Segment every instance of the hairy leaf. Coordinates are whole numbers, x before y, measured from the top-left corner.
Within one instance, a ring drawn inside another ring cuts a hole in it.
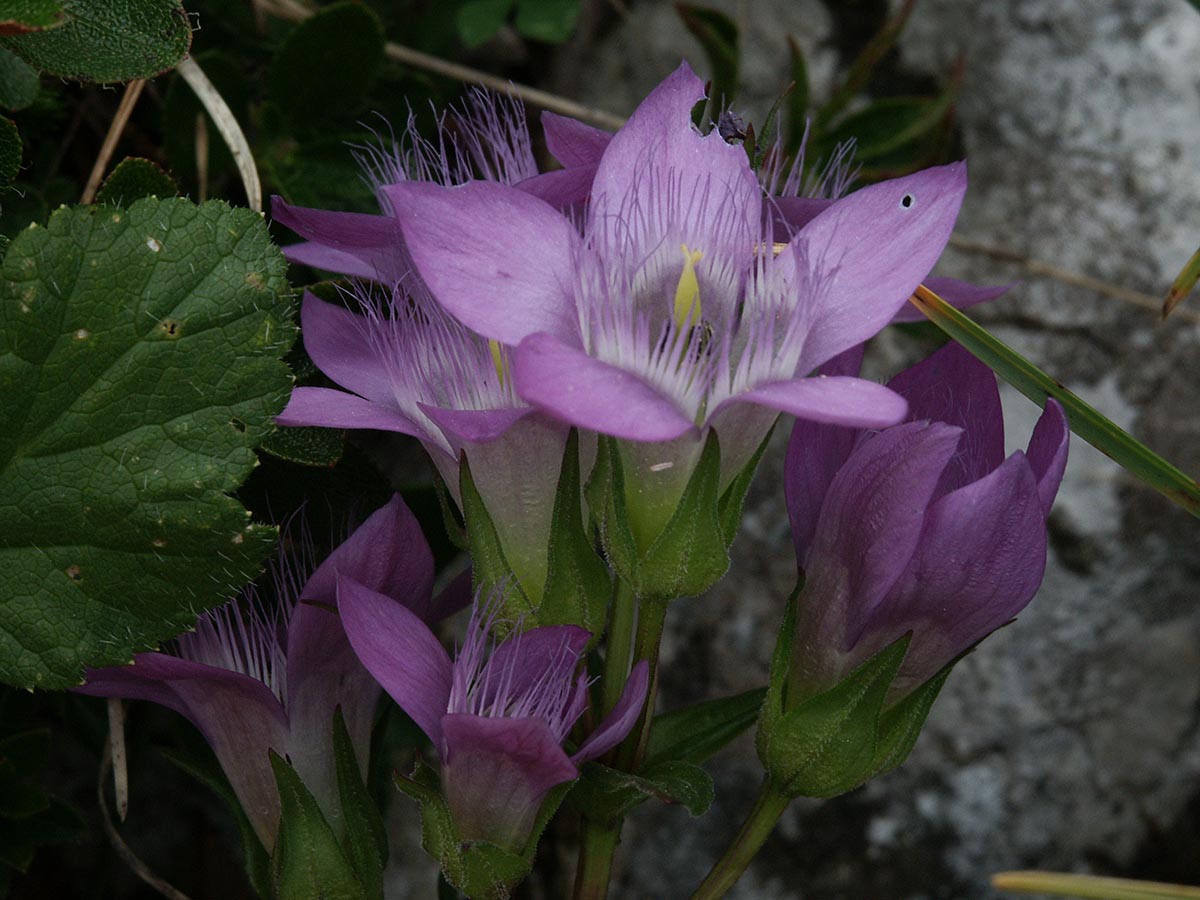
[[[256,573],[274,538],[274,529],[251,524],[247,513],[231,495],[256,464],[253,450],[284,403],[291,377],[281,358],[294,338],[284,261],[257,214],[216,201],[197,206],[182,199],[145,199],[122,211],[103,206],[60,209],[45,227],[31,227],[18,236],[4,257],[0,294],[0,491],[0,680],[27,687],[67,687],[80,681],[83,666],[116,665],[193,625],[198,612],[222,602]]]

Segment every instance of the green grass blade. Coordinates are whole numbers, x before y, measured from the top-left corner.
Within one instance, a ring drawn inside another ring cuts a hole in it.
[[[931,321],[1035,403],[1043,404],[1048,396],[1057,399],[1066,410],[1072,431],[1145,483],[1195,516],[1200,517],[1200,483],[1163,459],[1074,394],[927,288],[921,285],[911,301]]]
[[[1033,871],[997,873],[992,879],[993,886],[1002,891],[1044,894],[1081,898],[1088,900],[1200,900],[1200,888],[1156,882],[1094,876]]]
[[[1198,249],[1189,260],[1172,285],[1164,301],[1162,312],[1163,318],[1169,316],[1172,311],[1195,287],[1200,278],[1200,249]]]

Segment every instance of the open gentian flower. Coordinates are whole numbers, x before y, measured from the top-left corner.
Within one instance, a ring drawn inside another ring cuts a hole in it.
[[[909,400],[909,421],[874,433],[799,421],[791,437],[785,471],[785,492],[799,564],[807,580],[797,611],[797,628],[789,685],[790,702],[797,703],[836,684],[859,664],[909,632],[912,639],[887,699],[889,704],[901,699],[991,632],[1010,620],[1030,602],[1043,578],[1046,554],[1046,520],[1066,466],[1069,433],[1064,411],[1050,399],[1025,451],[1005,457],[1003,418],[994,374],[962,348],[952,343],[892,380],[889,386]],[[861,354],[850,353],[832,362],[834,369],[857,371]]]
[[[588,704],[588,679],[579,669],[590,635],[576,626],[543,626],[520,633],[519,629],[498,645],[489,636],[493,619],[489,605],[478,601],[461,646],[453,660],[427,626],[417,616],[349,577],[339,578],[339,607],[349,640],[365,666],[430,739],[440,756],[442,789],[460,839],[481,840],[520,853],[531,834],[540,807],[551,789],[578,776],[578,766],[613,749],[633,728],[646,697],[647,665],[643,661],[634,668],[616,707],[572,755],[562,745]]]
[[[565,423],[620,438],[632,524],[643,547],[672,513],[711,428],[721,437],[723,483],[727,484],[748,460],[781,410],[809,420],[860,427],[884,427],[904,417],[904,400],[882,386],[853,377],[806,378],[830,357],[872,336],[890,320],[934,264],[947,240],[965,190],[965,168],[959,163],[872,186],[831,204],[804,225],[776,258],[772,230],[765,227],[763,189],[742,148],[693,128],[690,110],[703,96],[703,83],[685,64],[656,88],[602,150],[582,223],[519,186],[477,180],[454,186],[407,180],[384,188],[419,278],[436,300],[473,331],[511,349],[511,374],[518,397]]]
[[[138,653],[130,666],[90,669],[78,693],[151,701],[175,710],[190,720],[208,740],[242,807],[268,853],[273,849],[281,809],[268,754],[269,749],[288,759],[336,829],[341,819],[332,741],[334,711],[340,706],[361,767],[365,772],[378,685],[354,654],[334,610],[338,573],[350,575],[375,588],[383,602],[425,622],[447,612],[431,600],[433,558],[416,521],[398,496],[371,516],[308,577],[304,560],[280,558],[273,571],[278,604],[268,607],[249,588],[229,604],[200,617],[194,632],[179,637],[162,652]]]
[[[419,438],[451,492],[458,498],[460,455],[467,454],[475,486],[495,523],[505,557],[526,596],[536,608],[545,582],[553,505],[569,427],[541,413],[517,398],[507,373],[507,351],[469,331],[428,298],[419,285],[387,291],[361,284],[352,295],[360,310],[356,313],[305,293],[301,315],[304,348],[321,371],[346,390],[314,387],[295,387],[285,410],[275,419],[278,424],[372,429],[399,432]]]

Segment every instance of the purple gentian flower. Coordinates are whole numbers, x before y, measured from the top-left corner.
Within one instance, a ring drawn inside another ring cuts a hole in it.
[[[163,652],[136,653],[132,665],[88,670],[81,694],[152,701],[181,713],[205,735],[247,816],[268,853],[273,849],[281,807],[269,759],[269,749],[288,759],[335,828],[339,825],[340,809],[332,743],[333,715],[340,706],[361,767],[365,772],[378,685],[354,654],[333,608],[338,574],[350,575],[377,590],[383,602],[425,622],[448,611],[430,599],[434,560],[415,519],[398,495],[371,516],[306,579],[303,562],[280,560],[274,571],[279,604],[268,609],[249,588],[229,604],[200,617],[194,632],[180,636]]]
[[[1003,420],[995,377],[988,368],[954,343],[894,378],[889,386],[909,400],[909,421],[874,433],[799,421],[791,437],[785,471],[785,492],[798,560],[807,581],[797,611],[797,629],[790,684],[797,689],[796,702],[832,687],[856,666],[909,632],[912,640],[887,702],[898,701],[992,631],[1009,621],[1029,603],[1042,581],[1046,555],[1046,520],[1066,466],[1069,432],[1062,406],[1050,399],[1026,448],[1005,458]],[[849,353],[830,363],[838,371],[857,371],[862,352]]]
[[[417,274],[438,302],[474,331],[512,349],[511,373],[518,396],[568,424],[624,439],[627,493],[642,507],[634,528],[651,538],[673,510],[710,427],[721,437],[723,479],[727,484],[748,460],[780,410],[815,421],[870,428],[892,424],[904,416],[904,400],[878,384],[852,377],[806,378],[827,359],[873,335],[891,319],[934,264],[946,243],[965,190],[965,167],[955,164],[872,186],[831,204],[804,225],[776,258],[772,252],[773,230],[765,227],[763,189],[742,148],[694,129],[690,110],[703,96],[703,84],[685,64],[653,91],[604,148],[593,178],[582,233],[574,218],[520,187],[478,180],[455,186],[408,181],[384,187]]]
[[[286,408],[276,418],[277,424],[371,429],[400,432],[419,439],[453,495],[458,499],[460,456],[467,453],[475,486],[495,523],[505,557],[524,592],[536,608],[546,580],[551,521],[559,473],[568,436],[568,426],[536,411],[517,397],[507,373],[508,351],[469,331],[428,298],[418,284],[409,291],[400,286],[385,294],[362,285],[355,290],[360,312],[355,313],[306,293],[300,311],[305,349],[320,370],[345,390],[315,387],[295,387]]]
[[[441,759],[441,782],[451,815],[462,840],[483,840],[520,853],[529,838],[539,810],[551,788],[577,778],[579,765],[613,749],[632,729],[645,702],[648,666],[643,661],[634,668],[616,707],[572,755],[563,749],[565,739],[588,705],[588,679],[580,669],[590,633],[576,626],[545,626],[513,633],[503,642],[493,643],[488,635],[494,619],[488,604],[477,603],[461,646],[453,660],[432,632],[417,616],[349,577],[339,578],[339,607],[350,642],[369,671],[429,737]]]
[[[275,198],[274,217],[310,240],[284,249],[290,260],[378,282],[383,287],[358,286],[353,293],[357,313],[305,294],[301,315],[304,346],[318,368],[344,390],[299,386],[276,421],[279,425],[360,428],[401,432],[419,438],[456,500],[459,492],[459,458],[466,452],[476,487],[494,523],[506,559],[526,597],[537,607],[545,584],[553,504],[569,426],[536,411],[513,391],[508,349],[468,330],[432,301],[424,284],[416,277],[391,207],[389,185],[409,181],[454,185],[476,177],[515,187],[567,209],[585,200],[596,165],[571,166],[605,133],[547,113],[547,137],[567,169],[538,176],[522,107],[517,101],[476,92],[469,97],[466,112],[451,111],[433,142],[422,138],[412,122],[390,149],[370,148],[362,156],[386,214],[373,216],[292,207]]]

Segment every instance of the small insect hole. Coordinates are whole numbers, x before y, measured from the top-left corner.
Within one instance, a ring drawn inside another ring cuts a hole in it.
[[[80,566],[72,564],[66,568],[66,575],[72,580],[77,582],[81,581],[82,576]]]
[[[900,202],[901,207],[905,209],[913,207],[914,199],[911,194],[905,194],[902,198]]]
[[[244,433],[246,430],[246,423],[242,420],[235,417],[230,420],[231,425],[240,433]]]
[[[160,322],[159,326],[168,337],[176,337],[179,330],[179,324],[176,320],[167,319]]]

